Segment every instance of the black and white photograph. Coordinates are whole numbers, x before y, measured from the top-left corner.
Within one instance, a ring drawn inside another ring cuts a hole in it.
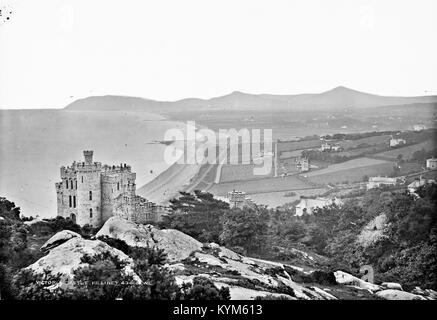
[[[274,306],[273,300],[290,310],[301,301],[400,300],[437,300],[437,2],[433,0],[145,0],[0,0],[0,306],[9,301],[111,301],[116,305],[131,301],[168,301],[172,307],[160,310],[168,317],[188,316],[195,318],[266,315],[264,304]],[[216,304],[201,307],[208,299]]]

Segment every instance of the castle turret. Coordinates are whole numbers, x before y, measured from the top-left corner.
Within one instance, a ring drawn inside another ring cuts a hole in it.
[[[85,151],[83,152],[85,160],[85,164],[88,164],[89,165],[93,163],[93,151]]]

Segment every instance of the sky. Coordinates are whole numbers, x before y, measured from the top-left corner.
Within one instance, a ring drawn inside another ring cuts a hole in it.
[[[436,0],[376,0],[372,1],[330,0],[159,0],[152,1],[71,0],[0,0],[0,108],[61,108],[74,100],[88,96],[110,94],[136,96],[159,100],[171,101],[189,97],[208,98],[236,91],[255,93],[289,94],[323,92],[340,85],[371,93],[404,96],[437,94],[437,43],[435,39],[437,4]]]

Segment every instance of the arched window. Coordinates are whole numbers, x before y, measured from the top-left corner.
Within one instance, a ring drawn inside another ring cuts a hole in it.
[[[73,196],[73,207],[76,208],[76,196]]]
[[[89,199],[91,202],[92,198],[92,191],[89,191]]]
[[[83,184],[84,181],[83,176],[81,176],[81,181]]]
[[[72,197],[70,194],[69,199],[69,207],[72,207]]]
[[[65,180],[66,184],[66,189],[68,189],[68,180],[67,179]]]
[[[120,182],[117,182],[117,190],[120,190]]]
[[[90,218],[94,217],[93,216],[93,211],[91,207],[90,209]]]
[[[73,180],[70,180],[70,189],[73,189]]]

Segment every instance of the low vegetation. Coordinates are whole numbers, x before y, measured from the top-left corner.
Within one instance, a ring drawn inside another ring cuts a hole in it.
[[[316,210],[315,214],[298,217],[293,216],[293,208],[266,209],[262,206],[246,207],[242,209],[225,209],[215,215],[209,214],[215,207],[203,207],[205,211],[202,234],[220,234],[215,240],[219,243],[249,256],[274,260],[290,262],[299,265],[311,264],[298,251],[311,252],[322,258],[312,266],[328,270],[341,269],[358,275],[361,266],[370,264],[374,268],[376,281],[398,281],[409,287],[417,286],[437,289],[437,280],[435,272],[437,268],[437,227],[436,223],[437,185],[422,187],[418,192],[419,198],[405,192],[376,189],[348,198],[343,206],[339,207],[335,205]],[[382,214],[387,215],[387,225],[382,238],[366,247],[360,244],[357,240],[364,227],[373,219]],[[182,214],[178,212],[169,216],[167,226],[175,227],[193,236],[197,233],[195,224],[188,225],[173,223],[180,220]],[[186,197],[180,197],[179,206],[186,207],[182,203]],[[197,204],[190,203],[195,208],[201,205],[199,199]],[[215,218],[207,223],[209,216]]]

